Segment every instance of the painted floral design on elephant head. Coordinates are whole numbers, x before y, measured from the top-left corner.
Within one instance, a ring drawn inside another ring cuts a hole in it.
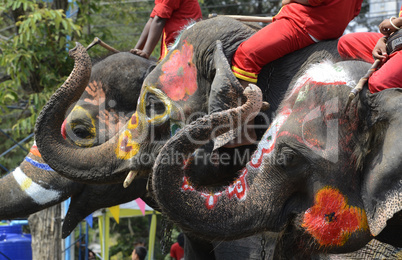
[[[167,61],[162,65],[162,74],[160,79],[161,85],[161,90],[166,93],[168,97],[175,101],[182,100],[186,100],[195,93],[198,87],[197,84],[197,71],[195,65],[192,61],[193,57],[193,46],[186,41],[185,41],[180,50],[173,50]]]
[[[315,204],[305,212],[303,220],[302,227],[322,246],[343,246],[348,240],[352,233],[361,230],[367,230],[368,227],[366,214],[364,210],[347,204],[347,200],[343,194],[337,189],[329,187],[324,187],[315,194]]]
[[[140,144],[133,137],[133,135],[139,124],[138,116],[137,112],[132,115],[132,116],[130,120],[128,121],[126,129],[120,134],[118,142],[118,146],[116,148],[115,152],[117,157],[121,159],[127,160],[131,158],[137,154],[140,148]]]

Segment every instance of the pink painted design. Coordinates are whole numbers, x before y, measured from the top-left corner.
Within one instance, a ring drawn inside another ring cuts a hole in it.
[[[133,148],[130,144],[129,146],[130,137],[125,134],[123,137],[122,141],[120,145],[120,150],[127,153],[132,151]]]
[[[305,145],[311,149],[315,151],[319,150],[317,149],[321,149],[323,148],[320,148],[324,146],[323,142],[322,142],[317,139],[308,139],[308,142],[304,140],[303,139],[303,138],[295,134],[293,134],[287,131],[283,131],[278,134],[277,138],[280,137],[284,136],[291,137],[295,139],[300,143]]]
[[[86,98],[85,97],[84,102],[91,104],[95,106],[99,106],[103,103],[105,102],[106,98],[105,99],[105,94],[102,87],[102,82],[101,82],[94,81],[90,82],[85,90],[89,96],[89,98]]]
[[[284,100],[284,102],[288,103],[287,105],[291,104],[292,106],[294,102],[294,101],[298,95],[302,87],[306,85],[311,79],[311,77],[307,75],[308,76],[302,76],[304,77],[300,78],[291,91]]]
[[[195,65],[192,61],[193,55],[193,46],[187,42],[185,40],[181,50],[174,50],[167,61],[162,65],[162,75],[160,79],[161,85],[161,90],[166,93],[168,97],[175,101],[182,100],[187,100],[190,96],[194,94],[198,88],[197,83],[197,73]]]
[[[308,233],[312,235],[321,246],[342,246],[347,242],[352,233],[362,229],[367,230],[367,219],[364,210],[347,204],[347,199],[342,195],[338,189],[328,187],[324,187],[315,195],[315,204],[305,212],[302,226]]]
[[[205,199],[205,206],[209,209],[213,209],[217,204],[219,197],[225,194],[227,195],[229,199],[236,198],[240,201],[245,199],[247,195],[248,186],[246,181],[246,177],[248,172],[246,168],[244,168],[241,174],[237,180],[236,180],[223,191],[219,192],[213,193],[198,192],[200,196]],[[197,192],[194,188],[189,182],[187,176],[183,176],[183,183],[181,188],[183,192],[188,191],[193,192]]]
[[[67,138],[66,127],[67,120],[65,119],[62,124],[61,129],[61,133],[63,138],[65,139]]]

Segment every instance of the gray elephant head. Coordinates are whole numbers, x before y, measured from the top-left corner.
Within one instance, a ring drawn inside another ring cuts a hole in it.
[[[402,190],[401,173],[402,156],[399,130],[401,126],[402,89],[389,89],[376,94],[362,93],[359,100],[355,100],[346,112],[345,107],[351,88],[368,69],[370,65],[360,62],[343,62],[335,64],[323,63],[310,69],[294,83],[281,104],[277,115],[262,138],[251,159],[243,169],[237,173],[238,178],[228,185],[207,187],[194,184],[186,172],[193,162],[187,158],[200,146],[192,140],[208,140],[216,127],[221,127],[222,121],[216,121],[214,113],[205,117],[197,123],[184,128],[164,146],[155,164],[152,181],[156,199],[163,212],[184,229],[206,239],[234,239],[266,231],[282,232],[287,235],[282,247],[288,256],[304,256],[319,252],[332,253],[350,252],[359,249],[374,237],[381,238],[386,237],[396,245],[401,242],[398,236],[390,238],[391,231],[386,228],[386,223],[395,223],[393,219],[399,217],[402,206],[399,198]],[[234,116],[228,113],[223,121]],[[172,153],[179,158],[172,161]],[[394,224],[393,229],[402,227]]]
[[[63,237],[67,236],[81,220],[94,211],[98,209],[123,203],[141,197],[149,204],[154,205],[148,198],[146,188],[147,178],[139,178],[127,189],[122,189],[121,184],[92,185],[75,182],[61,176],[45,163],[35,144],[34,144],[23,162],[11,173],[0,180],[0,198],[2,202],[0,208],[0,219],[10,219],[18,217],[25,217],[33,213],[61,202],[70,197],[72,198],[69,210],[63,224]],[[79,100],[72,105],[63,124],[62,135],[68,143],[83,147],[91,147],[96,146],[115,135],[131,116],[134,110],[144,78],[154,66],[153,62],[128,53],[118,53],[101,60],[93,66],[89,82]]]

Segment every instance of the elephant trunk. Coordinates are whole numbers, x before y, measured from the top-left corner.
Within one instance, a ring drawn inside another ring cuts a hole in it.
[[[246,115],[257,113],[260,109],[262,100],[260,90],[254,85],[251,92],[249,86],[244,93],[249,98],[243,106],[218,113],[213,113],[198,120],[182,129],[165,144],[156,161],[152,181],[153,188],[158,203],[162,211],[173,221],[180,224],[182,229],[206,239],[213,239],[217,240],[234,239],[254,234],[262,230],[263,219],[256,220],[256,215],[263,216],[266,212],[255,212],[263,209],[262,205],[268,201],[268,192],[264,188],[261,174],[254,174],[246,168],[242,170],[240,177],[233,184],[214,193],[196,191],[185,175],[185,167],[186,156],[202,145],[200,141],[209,141],[212,132],[219,135],[227,131],[232,127],[236,128],[240,124],[251,118]],[[198,145],[194,140],[199,141]]]
[[[82,186],[82,184],[75,183],[65,178],[60,178],[41,158],[30,153],[20,165],[11,173],[0,179],[0,206],[0,219],[12,219],[20,217],[26,217],[31,214],[61,202],[66,199],[72,194],[77,192]]]
[[[44,159],[54,170],[68,178],[79,181],[91,181],[94,175],[113,172],[111,168],[116,165],[113,147],[116,138],[113,138],[103,145],[92,148],[83,148],[77,147],[65,141],[60,133],[60,130],[68,107],[79,99],[82,93],[88,84],[91,72],[91,61],[85,49],[81,44],[77,43],[77,45],[74,49],[70,50],[69,54],[75,61],[75,65],[73,70],[68,78],[65,82],[56,92],[45,106],[38,117],[35,129],[35,135],[38,148]]]

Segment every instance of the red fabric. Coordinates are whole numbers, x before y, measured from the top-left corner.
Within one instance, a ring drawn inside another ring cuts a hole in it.
[[[384,34],[372,32],[362,32],[360,33],[353,33],[342,36],[338,43],[338,51],[343,59],[352,59],[363,60],[371,63],[375,62],[372,56],[372,51],[380,38],[383,37]],[[402,73],[402,51],[398,51],[390,55],[384,64],[376,71],[372,74],[368,80],[368,86],[371,93],[375,93],[388,88],[402,88],[400,77]],[[399,14],[400,16],[402,12],[402,6]]]
[[[262,29],[252,36],[247,41],[240,45],[234,56],[232,62],[232,71],[243,71],[258,75],[262,67],[266,64],[289,53],[314,43],[310,36],[318,40],[334,39],[340,37],[348,24],[355,16],[359,14],[361,6],[363,0],[309,0],[310,6],[295,3],[291,3],[283,6],[279,13],[273,18],[273,22]],[[253,75],[245,78],[252,82],[255,77]],[[240,78],[245,79],[241,75]],[[240,76],[235,74],[238,78]]]
[[[181,247],[180,246],[178,242],[175,242],[171,247],[170,252],[170,256],[175,259],[177,260],[181,260],[184,259],[184,249]]]
[[[368,81],[368,86],[371,93],[375,93],[385,89],[392,88],[401,88],[402,86],[401,80],[402,68],[401,63],[402,65],[402,51],[398,51],[389,56],[388,60],[381,66],[381,68],[374,72],[370,77]]]
[[[324,0],[310,0],[308,1],[311,6],[317,6],[323,4]]]
[[[275,26],[266,26],[241,44],[237,50],[232,60],[233,71],[237,77],[253,82],[251,74],[248,79],[240,77],[235,71],[236,68],[255,74],[255,79],[264,65],[287,54],[312,44],[315,43],[308,34],[308,33],[297,26],[295,24],[292,20],[284,19],[275,21]]]
[[[150,16],[152,18],[156,16],[167,19],[164,27],[161,46],[161,59],[166,55],[168,46],[174,43],[175,39],[180,31],[191,21],[197,21],[202,19],[201,9],[199,5],[198,0],[155,0],[155,6]]]
[[[309,0],[309,2],[312,6],[303,5],[296,3],[291,3],[282,7],[279,13],[274,18],[274,20],[284,19],[291,19],[295,21],[297,25],[305,29],[312,36],[319,40],[334,39],[340,37],[351,20],[359,14],[363,0],[324,0],[320,1],[314,0]]]
[[[353,33],[344,35],[339,39],[338,44],[338,51],[343,59],[350,59],[363,60],[370,63],[374,63],[374,59],[372,55],[372,51],[380,38],[384,36],[382,35],[384,34],[378,33],[357,32],[359,33]]]

